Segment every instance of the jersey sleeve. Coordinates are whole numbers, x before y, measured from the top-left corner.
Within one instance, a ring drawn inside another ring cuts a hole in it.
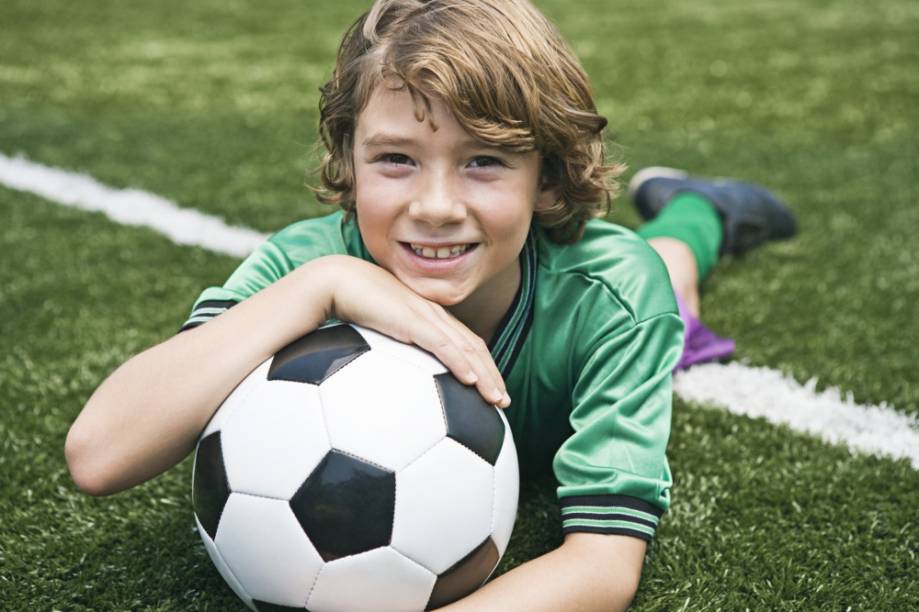
[[[179,331],[184,331],[200,325],[217,316],[236,304],[253,295],[293,270],[294,266],[283,250],[271,237],[263,243],[244,260],[223,285],[206,288],[194,303],[191,313]]]
[[[663,511],[669,507],[671,478],[665,453],[670,431],[672,396],[672,371],[679,359],[682,349],[683,324],[675,313],[664,313],[630,324],[619,330],[599,329],[586,354],[574,385],[570,418],[573,433],[560,447],[553,460],[553,469],[560,485],[557,491],[561,508],[563,533],[584,532],[629,535],[651,541]]]

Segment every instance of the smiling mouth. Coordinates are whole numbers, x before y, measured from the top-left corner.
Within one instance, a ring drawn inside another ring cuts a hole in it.
[[[458,257],[476,248],[479,243],[468,243],[464,244],[448,245],[437,247],[428,246],[415,243],[401,243],[407,248],[412,251],[415,255],[428,259],[450,259]]]

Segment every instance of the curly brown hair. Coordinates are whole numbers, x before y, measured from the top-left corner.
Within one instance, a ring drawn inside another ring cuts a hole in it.
[[[379,0],[353,23],[343,36],[332,78],[321,87],[319,132],[326,150],[319,169],[322,186],[315,191],[322,202],[339,204],[348,214],[354,212],[353,138],[357,119],[377,85],[406,89],[425,106],[430,107],[430,97],[444,101],[462,127],[481,141],[516,152],[539,151],[543,159],[542,184],[555,187],[561,196],[552,206],[535,211],[538,221],[556,243],[572,243],[579,239],[589,218],[605,215],[619,187],[615,180],[625,166],[606,163],[602,132],[608,121],[597,113],[586,74],[554,26],[526,0]],[[423,107],[417,118],[424,121]]]

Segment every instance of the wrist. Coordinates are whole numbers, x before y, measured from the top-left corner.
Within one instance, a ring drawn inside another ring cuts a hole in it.
[[[308,321],[309,329],[304,329],[304,333],[311,331],[328,320],[334,317],[334,302],[336,287],[336,278],[342,274],[343,267],[347,264],[343,261],[351,257],[340,255],[328,255],[307,262],[297,268],[291,276],[291,283],[294,294],[291,298],[291,302],[298,305],[298,310],[305,305],[307,310],[313,313],[314,321]]]
[[[380,270],[374,265],[359,258],[347,255],[329,255],[315,259],[302,267],[311,266],[303,272],[310,280],[300,284],[308,293],[305,299],[313,300],[324,310],[323,322],[333,318],[348,322],[355,321],[355,316],[360,317],[356,312],[361,310],[360,292],[355,293],[353,289],[366,283],[368,278],[366,268],[372,268],[375,274]]]

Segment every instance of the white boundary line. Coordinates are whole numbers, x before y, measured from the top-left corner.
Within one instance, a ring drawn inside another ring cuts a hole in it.
[[[831,444],[845,444],[851,451],[909,460],[914,469],[919,469],[919,419],[898,412],[889,405],[860,405],[834,387],[817,392],[815,378],[803,385],[777,371],[762,367],[752,367],[736,363],[698,365],[676,375],[673,390],[685,400],[722,407],[732,413],[766,420],[819,438]],[[228,226],[219,218],[181,207],[159,196],[141,190],[111,188],[84,174],[74,173],[31,162],[21,157],[10,158],[0,153],[0,185],[36,194],[54,202],[87,210],[103,212],[118,223],[149,227],[165,235],[178,244],[199,246],[226,255],[244,257],[268,236],[243,227]]]
[[[20,156],[10,158],[0,152],[0,183],[10,188],[35,194],[57,203],[86,210],[103,212],[111,219],[122,224],[150,227],[178,244],[196,246],[236,257],[244,257],[268,236],[245,227],[229,226],[220,218],[205,214],[193,209],[181,208],[169,200],[145,191],[134,189],[118,189],[106,186],[87,175],[53,168],[32,162]]]
[[[683,399],[696,403],[722,406],[733,413],[755,418],[763,418],[774,424],[787,426],[794,430],[812,435],[832,444],[845,444],[852,451],[910,460],[913,469],[919,469],[919,420],[897,411],[889,405],[860,405],[854,401],[851,393],[844,394],[833,386],[817,392],[817,379],[813,378],[802,385],[791,377],[765,367],[754,367],[735,362],[725,364],[699,364],[674,376],[674,391]]]

